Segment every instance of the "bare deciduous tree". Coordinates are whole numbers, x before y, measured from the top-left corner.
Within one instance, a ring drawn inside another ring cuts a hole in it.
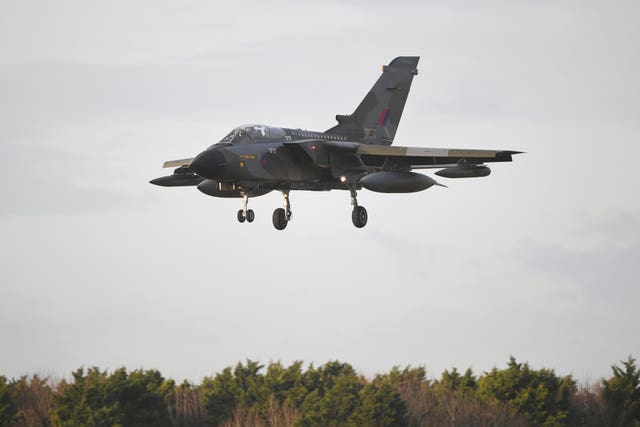
[[[12,390],[12,397],[18,410],[17,419],[14,425],[22,427],[42,427],[51,425],[49,412],[53,407],[53,392],[48,377],[43,377],[35,374],[30,378],[24,376],[13,383]]]

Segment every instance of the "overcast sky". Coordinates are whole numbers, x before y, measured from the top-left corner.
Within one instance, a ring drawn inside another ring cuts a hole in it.
[[[36,372],[65,376],[80,366],[155,368],[174,378],[195,380],[242,360],[324,362],[337,358],[369,376],[397,365],[423,365],[434,376],[453,366],[481,371],[503,366],[510,356],[586,380],[610,375],[610,365],[630,355],[640,356],[640,267],[640,196],[637,164],[640,156],[640,6],[637,1],[377,1],[109,2],[4,0],[0,6],[0,294],[0,373],[11,377]],[[147,182],[166,173],[162,161],[193,156],[243,122],[324,130],[334,125],[334,115],[351,113],[378,76],[381,65],[400,55],[419,55],[421,60],[394,144],[406,146],[524,150],[512,163],[495,165],[489,178],[445,181],[449,188],[435,187],[417,194],[387,195],[361,191],[358,201],[369,210],[369,223],[363,230],[352,227],[348,192],[291,193],[294,220],[283,233],[273,229],[270,213],[283,203],[277,192],[249,201],[257,216],[253,224],[239,224],[235,217],[241,201],[211,198],[192,188],[159,188]]]

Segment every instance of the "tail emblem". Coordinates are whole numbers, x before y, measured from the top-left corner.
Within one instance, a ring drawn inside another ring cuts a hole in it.
[[[381,113],[378,119],[377,124],[379,126],[385,126],[391,111],[389,108],[385,108]]]

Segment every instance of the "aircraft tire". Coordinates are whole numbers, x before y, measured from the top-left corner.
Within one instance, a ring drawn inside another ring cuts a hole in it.
[[[239,210],[237,214],[237,218],[240,223],[244,223],[246,218],[245,218],[243,210]]]
[[[246,219],[249,223],[253,222],[255,218],[255,214],[253,210],[249,209],[247,212],[247,216]]]
[[[367,224],[368,216],[366,209],[362,206],[355,206],[352,212],[352,221],[355,227],[360,228],[364,227]]]
[[[288,222],[287,219],[285,211],[283,208],[279,208],[274,210],[272,218],[274,227],[278,230],[284,230],[286,227]]]

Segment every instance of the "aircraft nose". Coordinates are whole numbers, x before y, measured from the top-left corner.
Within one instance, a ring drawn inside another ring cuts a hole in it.
[[[204,178],[211,179],[217,179],[222,178],[226,170],[226,161],[224,155],[219,149],[211,148],[197,155],[190,163],[189,168],[195,172],[198,175]]]

